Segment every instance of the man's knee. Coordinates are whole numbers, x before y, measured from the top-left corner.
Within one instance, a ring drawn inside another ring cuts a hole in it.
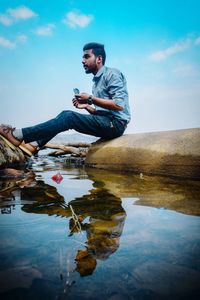
[[[71,118],[74,114],[74,112],[70,110],[65,110],[61,112],[56,118],[65,118],[63,119],[67,118]]]
[[[56,118],[56,120],[62,125],[63,129],[67,130],[70,129],[77,129],[75,128],[74,128],[79,121],[78,113],[70,110],[63,110]]]

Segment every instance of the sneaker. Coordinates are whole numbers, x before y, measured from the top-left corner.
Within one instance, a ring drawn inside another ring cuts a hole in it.
[[[13,128],[9,125],[1,124],[0,127],[0,135],[3,137],[9,142],[13,145],[15,146],[19,146],[21,143],[21,141],[14,137],[13,132],[16,129],[14,128]]]

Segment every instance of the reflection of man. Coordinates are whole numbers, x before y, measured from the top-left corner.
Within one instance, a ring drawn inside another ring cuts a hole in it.
[[[126,214],[124,210],[121,205],[121,200],[108,192],[107,190],[103,189],[92,190],[90,195],[86,195],[80,198],[70,202],[74,210],[79,217],[81,229],[86,231],[87,235],[87,245],[86,249],[82,250],[78,250],[76,257],[76,262],[77,264],[76,271],[80,273],[81,276],[86,276],[92,274],[95,268],[97,263],[97,259],[105,260],[113,253],[118,249],[120,241],[120,237],[122,233],[125,220]],[[89,215],[89,222],[85,223],[83,222]],[[73,227],[71,221],[71,229],[76,231],[74,225]],[[88,201],[89,199],[93,201]]]
[[[86,247],[87,248],[78,250],[76,257],[76,271],[80,273],[81,276],[86,276],[92,274],[96,267],[98,259],[105,260],[118,249],[120,241],[120,237],[122,233],[126,215],[125,211],[121,205],[121,199],[108,192],[108,190],[103,188],[97,188],[90,190],[90,194],[85,195],[70,202],[65,207],[64,202],[64,198],[57,192],[56,188],[44,183],[43,181],[38,181],[35,186],[28,188],[23,188],[21,191],[21,200],[29,200],[31,203],[22,205],[22,210],[31,213],[46,213],[49,215],[55,214],[60,216],[73,217],[69,221],[69,226],[71,231],[70,235],[78,231],[82,230],[86,231],[87,238]],[[78,226],[74,217],[75,215],[78,221]]]
[[[79,250],[76,257],[77,265],[76,269],[80,274],[82,276],[88,275],[92,273],[96,266],[96,259],[105,260],[113,253],[118,249],[120,241],[120,237],[122,233],[125,219],[125,211],[120,213],[112,216],[111,220],[105,220],[97,219],[90,217],[90,223],[84,226],[87,233],[87,246],[88,244],[87,250]],[[93,269],[90,268],[93,267]]]

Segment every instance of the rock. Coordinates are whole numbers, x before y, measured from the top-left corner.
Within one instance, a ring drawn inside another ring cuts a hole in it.
[[[0,168],[5,167],[17,165],[24,163],[25,163],[26,159],[25,155],[23,153],[20,149],[20,148],[13,146],[12,149],[0,135]]]
[[[25,178],[29,175],[22,170],[19,170],[11,168],[6,168],[1,170],[0,171],[0,176],[1,180],[3,179],[7,180],[8,179],[18,179]]]
[[[86,160],[86,165],[97,168],[124,171],[131,171],[136,173],[162,175],[183,177],[190,178],[200,178],[200,128],[196,128],[194,129],[188,129],[169,131],[133,134],[124,135],[118,138],[108,141],[94,143],[89,150]]]

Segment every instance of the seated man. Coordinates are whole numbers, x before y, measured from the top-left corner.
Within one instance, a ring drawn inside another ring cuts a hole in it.
[[[110,139],[121,136],[124,132],[126,127],[130,120],[130,112],[128,100],[128,94],[126,84],[126,80],[124,76],[119,70],[107,67],[105,65],[106,54],[104,49],[104,45],[97,43],[88,43],[83,48],[83,56],[82,63],[86,74],[92,73],[94,75],[93,82],[92,95],[85,93],[81,93],[77,90],[73,99],[72,100],[74,106],[78,109],[84,109],[90,114],[82,114],[74,111],[68,110],[63,111],[56,117],[43,123],[33,126],[20,129],[13,128],[8,125],[0,125],[0,135],[4,136],[12,145],[19,146],[24,150],[29,149],[30,153],[35,153],[57,134],[66,130],[73,129],[81,133],[87,134],[106,139]]]

